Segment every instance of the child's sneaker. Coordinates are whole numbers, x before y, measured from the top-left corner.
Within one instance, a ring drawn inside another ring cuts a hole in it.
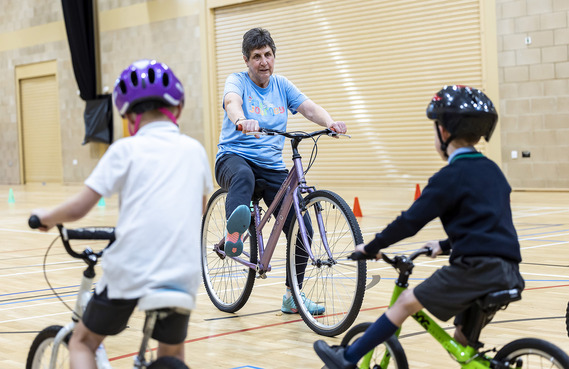
[[[227,256],[234,257],[239,256],[243,250],[243,238],[245,233],[249,227],[251,219],[251,212],[249,207],[245,205],[239,205],[233,212],[227,221],[227,233],[226,233],[224,250]]]
[[[325,307],[316,303],[305,297],[305,295],[302,291],[301,294],[302,298],[307,308],[311,315],[321,315],[325,312]],[[283,302],[281,308],[281,312],[289,314],[298,313],[298,310],[291,294],[291,296],[287,298],[286,295],[283,295]]]

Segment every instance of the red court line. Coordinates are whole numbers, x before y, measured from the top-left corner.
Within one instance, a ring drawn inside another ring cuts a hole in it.
[[[293,323],[302,322],[302,319],[297,319],[289,321],[276,323],[265,325],[249,328],[226,332],[214,335],[205,336],[193,339],[187,340],[183,343],[188,343],[200,341],[208,339],[221,337],[239,333],[278,326]],[[563,284],[565,285],[549,286],[529,288],[524,289],[524,291],[544,289],[563,287],[569,287],[569,284]],[[111,358],[109,358],[109,361],[114,361],[134,356],[138,354],[138,351],[133,353],[127,354]],[[388,308],[388,304],[384,306],[380,306],[362,309],[359,311],[369,311]],[[152,348],[147,351],[154,351],[158,348]]]
[[[194,342],[214,338],[235,334],[240,333],[277,326],[287,324],[301,322],[302,318],[290,321],[271,324],[249,328],[232,331],[227,332],[214,335],[205,336],[185,341],[184,343]],[[138,352],[123,355],[111,358],[109,358],[109,361],[113,361],[118,360],[125,358],[134,356],[138,354]],[[147,351],[154,351],[158,348],[152,348]]]
[[[524,291],[533,290],[546,289],[553,288],[564,287],[568,287],[569,285],[569,284],[564,284],[566,285],[547,286],[542,287],[526,288],[525,287]]]

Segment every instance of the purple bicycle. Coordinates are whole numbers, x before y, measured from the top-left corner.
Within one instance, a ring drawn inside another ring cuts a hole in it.
[[[303,139],[312,139],[316,151],[318,138],[323,135],[334,137],[342,136],[328,129],[310,133],[300,132],[285,132],[261,128],[260,135],[281,135],[291,140],[293,166],[271,205],[264,211],[259,204],[261,196],[257,194],[264,184],[257,180],[256,189],[251,203],[252,221],[244,242],[250,246],[239,257],[229,257],[224,251],[226,220],[225,204],[227,193],[224,189],[217,190],[209,199],[202,223],[202,272],[206,290],[213,304],[220,310],[226,312],[235,312],[242,308],[250,296],[256,277],[264,279],[271,270],[270,262],[289,211],[293,207],[295,216],[289,231],[286,258],[286,267],[291,279],[291,289],[295,303],[304,322],[316,333],[327,336],[334,336],[342,333],[350,327],[358,315],[364,296],[366,276],[366,261],[353,262],[347,259],[357,245],[363,242],[358,222],[349,206],[339,195],[327,190],[317,190],[307,184],[301,158],[297,147]],[[308,299],[324,307],[324,313],[320,315],[311,315],[305,303]],[[271,217],[276,218],[265,245],[262,232]],[[309,170],[315,158],[314,154],[308,165]],[[275,211],[279,202],[281,207],[277,215]]]

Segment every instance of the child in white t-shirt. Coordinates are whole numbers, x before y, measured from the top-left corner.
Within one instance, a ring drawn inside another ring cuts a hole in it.
[[[85,183],[84,190],[52,210],[37,209],[32,212],[41,219],[41,230],[46,231],[57,224],[77,220],[85,216],[100,199],[118,193],[120,197],[120,210],[116,231],[116,241],[105,252],[102,264],[103,274],[80,322],[76,326],[69,344],[72,368],[95,368],[95,351],[106,336],[118,334],[124,329],[139,299],[155,290],[170,289],[184,292],[195,298],[201,280],[200,247],[200,230],[201,218],[208,194],[213,188],[208,159],[203,146],[196,140],[180,133],[177,122],[184,104],[184,90],[179,80],[166,65],[152,60],[136,61],[122,72],[115,84],[113,98],[120,115],[127,119],[131,136],[117,141],[111,145]],[[168,318],[158,321],[152,337],[159,341],[158,356],[174,356],[184,361],[183,347],[190,315],[175,313]]]

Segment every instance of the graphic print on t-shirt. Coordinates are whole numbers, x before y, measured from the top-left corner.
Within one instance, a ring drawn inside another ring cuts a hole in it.
[[[249,105],[248,112],[252,114],[261,115],[261,116],[268,115],[276,116],[277,115],[286,113],[286,108],[283,106],[277,107],[272,103],[268,101],[263,102],[257,99],[253,99],[250,95],[247,100]]]

